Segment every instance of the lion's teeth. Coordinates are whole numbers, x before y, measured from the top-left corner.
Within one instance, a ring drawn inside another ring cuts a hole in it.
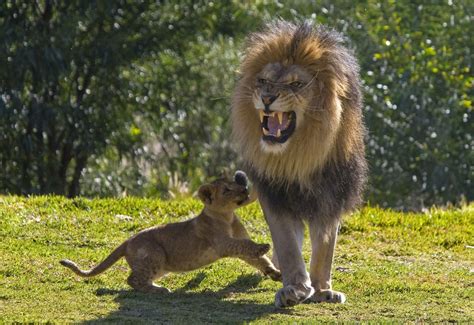
[[[279,123],[281,126],[283,119],[283,113],[281,112],[276,112]]]
[[[279,138],[281,135],[281,131],[279,128],[277,131],[277,135],[275,135]],[[281,123],[281,122],[280,121],[280,123]]]
[[[264,128],[262,128],[263,133],[264,135],[268,135],[269,133],[269,131]]]
[[[261,123],[263,123],[264,114],[262,110],[259,110],[259,115]]]

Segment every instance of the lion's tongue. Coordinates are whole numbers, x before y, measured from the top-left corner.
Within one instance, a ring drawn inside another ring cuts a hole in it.
[[[280,124],[276,114],[273,117],[271,116],[268,117],[267,127],[269,132],[269,135],[276,136],[278,135],[278,130],[280,130],[281,131],[285,129],[288,121],[288,114],[283,112],[282,117],[282,123]]]

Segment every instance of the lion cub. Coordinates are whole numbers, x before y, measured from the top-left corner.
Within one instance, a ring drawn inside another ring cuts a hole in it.
[[[209,184],[202,185],[199,189],[198,196],[204,204],[204,208],[200,215],[187,221],[145,229],[124,242],[117,248],[101,263],[88,271],[81,271],[76,264],[69,260],[60,260],[61,265],[69,268],[77,274],[84,277],[91,277],[103,272],[124,256],[131,269],[131,273],[127,281],[130,286],[137,290],[144,292],[169,292],[168,289],[154,284],[153,281],[170,272],[182,272],[194,270],[224,257],[237,257],[252,265],[276,281],[281,279],[281,273],[264,254],[269,250],[270,246],[266,244],[258,244],[250,240],[247,232],[234,212],[237,208],[251,203],[254,199],[250,198],[245,173],[237,171],[233,181],[223,177]]]

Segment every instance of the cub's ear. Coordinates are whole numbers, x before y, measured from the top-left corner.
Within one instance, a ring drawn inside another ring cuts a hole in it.
[[[210,184],[205,184],[200,187],[198,191],[198,196],[201,201],[205,204],[211,204],[214,198],[215,190],[214,186],[213,186]]]

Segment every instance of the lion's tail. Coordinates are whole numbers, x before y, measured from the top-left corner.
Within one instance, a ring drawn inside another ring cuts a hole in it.
[[[88,271],[84,271],[79,268],[75,262],[65,259],[60,261],[60,264],[70,269],[75,273],[83,277],[91,277],[99,274],[103,272],[113,265],[115,262],[125,255],[126,249],[129,241],[125,241],[112,252],[106,259],[96,266]]]

